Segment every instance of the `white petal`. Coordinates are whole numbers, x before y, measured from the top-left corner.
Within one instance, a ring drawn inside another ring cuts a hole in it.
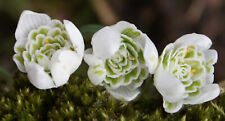
[[[93,51],[94,55],[95,55],[99,58],[103,59],[103,60],[110,57],[115,54],[116,51],[119,50],[119,46],[120,48],[122,37],[121,39],[120,34],[119,32],[114,30],[109,27],[105,27],[95,33],[92,38],[92,40],[91,45],[92,43]]]
[[[123,101],[130,101],[134,99],[140,92],[138,89],[132,90],[126,86],[121,86],[121,87],[114,89],[113,89],[106,87],[106,88],[112,96],[113,96],[117,99]]]
[[[163,98],[169,102],[176,102],[182,99],[184,95],[185,91],[185,87],[184,86],[181,82],[181,81],[176,78],[175,76],[164,70],[163,70],[161,66],[156,70],[156,72],[154,78],[154,85],[155,85],[157,89],[163,97]]]
[[[94,66],[99,64],[103,64],[103,61],[94,55],[93,56],[93,51],[90,47],[89,49],[85,50],[84,55],[84,61],[90,66]]]
[[[202,50],[206,50],[210,48],[212,44],[211,40],[206,36],[201,34],[191,33],[193,34],[188,34],[184,35],[176,40],[174,44],[177,46],[182,46],[184,45],[189,46],[194,45],[198,47],[198,49]]]
[[[220,89],[218,84],[210,84],[206,85],[200,89],[200,94],[196,96],[190,96],[186,99],[184,100],[184,104],[199,104],[212,100],[218,96],[219,96],[220,92]]]
[[[41,89],[49,89],[55,87],[55,86],[52,79],[51,78],[44,70],[44,68],[37,64],[33,62],[30,62],[25,65],[27,71],[28,77],[30,81],[36,88]]]
[[[211,70],[211,72],[207,74],[206,75],[206,83],[208,84],[212,84],[214,81],[214,67],[212,67]]]
[[[124,29],[129,28],[133,28],[135,31],[137,29],[135,25],[125,21],[120,21],[114,25],[110,26],[112,29],[116,29],[115,30],[120,32],[121,33]]]
[[[218,59],[218,55],[217,51],[213,49],[208,49],[210,50],[207,50],[204,52],[205,56],[206,61],[205,59],[206,62],[212,61],[212,64],[215,64],[216,63]]]
[[[14,47],[14,51],[16,52],[16,47],[21,46],[25,47],[25,43],[26,43],[29,32],[33,29],[38,27],[38,26],[47,24],[51,22],[51,20],[49,16],[45,14],[41,13],[37,13],[27,10],[25,10],[21,15],[18,23],[17,28],[15,33],[16,43]]]
[[[167,113],[175,113],[179,111],[182,107],[183,105],[183,101],[179,101],[174,103],[173,102],[171,107],[167,104],[166,103],[164,99],[163,106],[164,108]]]
[[[67,32],[68,32],[68,36],[69,36],[72,43],[76,50],[79,55],[83,56],[84,50],[84,41],[82,36],[80,32],[76,26],[71,22],[67,20],[65,20],[63,21]]]
[[[50,70],[51,70],[52,77],[57,87],[65,84],[68,80],[71,74],[78,68],[81,63],[82,59],[82,57],[75,52],[70,50],[59,50],[55,52],[51,60],[51,66]]]
[[[18,68],[21,72],[26,72],[24,65],[21,64],[16,58],[16,56],[19,56],[19,54],[14,54],[13,59],[16,64]]]
[[[103,65],[104,65],[103,61],[98,58],[92,54],[92,49],[88,49],[86,50],[85,50],[84,54],[84,58],[85,62],[89,65],[89,68],[87,73],[90,81],[95,85],[100,85],[103,80],[105,80],[106,75],[106,71]]]
[[[103,79],[104,81],[106,76],[106,71],[104,67],[105,66],[99,65],[98,64],[96,68],[96,66],[90,66],[87,73],[90,80],[94,85],[98,85],[102,83]]]
[[[171,43],[167,45],[164,49],[160,57],[161,59],[159,63],[159,65],[161,65],[164,59],[165,54],[168,52],[171,54],[171,50],[172,52],[174,48],[174,44],[172,43]]]
[[[143,56],[145,60],[145,61],[150,73],[152,74],[154,73],[156,68],[158,64],[158,52],[154,44],[146,34],[142,34],[141,36],[136,39],[136,41],[138,41],[142,47],[143,49]]]

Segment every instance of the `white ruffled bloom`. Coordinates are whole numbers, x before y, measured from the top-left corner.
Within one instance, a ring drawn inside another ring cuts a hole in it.
[[[107,26],[96,32],[93,36],[91,44],[92,44],[92,49],[87,49],[84,55],[84,59],[89,66],[88,72],[88,76],[91,82],[95,85],[100,85],[106,87],[109,93],[119,100],[126,101],[130,101],[134,99],[140,92],[138,89],[142,84],[144,80],[148,77],[149,73],[153,74],[158,63],[158,53],[155,46],[152,42],[147,36],[147,35],[143,33],[139,30],[134,25],[124,21],[121,21],[116,24],[111,26]]]
[[[156,70],[154,80],[154,84],[162,96],[164,101],[163,106],[166,112],[170,113],[174,113],[180,110],[183,104],[198,104],[206,102],[211,100],[215,98],[219,95],[220,91],[218,84],[213,84],[214,78],[214,69],[213,65],[217,62],[218,54],[217,56],[217,51],[213,49],[209,49],[212,43],[210,39],[204,35],[198,34],[192,33],[194,34],[188,34],[181,37],[173,43],[167,45],[160,57],[158,66]]]
[[[84,50],[84,45],[83,38],[80,32],[73,23],[67,20],[63,20],[64,25],[58,20],[52,20],[48,15],[40,13],[36,13],[31,11],[26,10],[21,14],[15,34],[16,40],[17,40],[14,47],[15,54],[13,57],[13,59],[17,65],[20,71],[27,73],[30,81],[34,86],[40,89],[44,89],[55,88],[65,84],[68,80],[71,74],[78,68],[82,61]]]

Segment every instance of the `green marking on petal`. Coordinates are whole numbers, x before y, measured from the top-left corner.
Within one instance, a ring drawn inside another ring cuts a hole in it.
[[[141,71],[138,78],[139,79],[133,80],[135,83],[138,83],[142,81],[147,78],[148,74],[148,73],[147,69],[143,68],[141,68]]]
[[[129,53],[129,58],[130,56],[129,60],[133,60],[136,59],[136,58],[138,55],[136,50],[129,44],[127,44],[127,49]]]
[[[27,51],[23,52],[25,53],[25,58],[29,61],[31,61],[31,56],[29,52]]]
[[[64,30],[61,35],[65,40],[69,40],[69,39],[67,34]]]
[[[120,33],[126,35],[129,37],[133,39],[141,35],[141,33],[140,32],[136,31],[132,28],[127,28],[125,29]]]
[[[143,51],[141,49],[138,53],[138,60],[140,64],[145,64],[145,61],[143,55]]]
[[[22,56],[18,55],[15,56],[15,57],[18,62],[23,65],[24,65],[24,60]]]
[[[54,37],[58,35],[61,35],[61,30],[59,29],[55,29],[49,34],[53,37]]]
[[[122,76],[121,76],[117,78],[106,77],[106,81],[111,82],[112,85],[116,85],[117,84],[122,80]]]
[[[92,72],[97,75],[101,75],[105,73],[104,71],[100,70]]]
[[[41,28],[40,29],[38,34],[42,34],[46,36],[47,36],[49,30],[48,29],[48,28],[43,27]]]
[[[185,58],[194,58],[195,57],[196,49],[194,46],[189,46],[187,49],[186,53],[185,54]]]
[[[22,46],[18,46],[16,49],[17,52],[21,54],[22,52],[23,54],[23,51],[27,50],[23,47]]]
[[[200,90],[198,88],[196,92],[189,93],[189,96],[198,96],[196,95],[200,94]]]
[[[33,30],[30,36],[30,39],[35,40],[37,35],[38,35],[38,32],[34,31]]]
[[[167,109],[171,110],[174,106],[174,104],[166,101],[164,99],[165,103],[166,107],[167,105]]]
[[[168,52],[166,52],[162,63],[163,63],[163,68],[166,69],[170,60],[169,59],[170,57]]]
[[[109,66],[107,62],[106,61],[105,66],[106,72],[110,75],[116,75]]]
[[[197,55],[201,57],[202,57],[202,53],[198,52]]]
[[[185,85],[188,85],[192,82],[188,81],[183,81],[181,82]]]
[[[125,76],[124,83],[127,83],[133,80],[130,79],[136,78],[137,78],[137,77],[139,73],[138,68],[133,69],[130,73],[129,73],[126,75]]]
[[[123,43],[127,45],[128,44],[132,46],[136,51],[138,51],[138,47],[136,45],[133,41],[134,40],[130,40],[132,39],[125,37],[127,36],[121,36],[122,40],[123,39],[121,43]]]

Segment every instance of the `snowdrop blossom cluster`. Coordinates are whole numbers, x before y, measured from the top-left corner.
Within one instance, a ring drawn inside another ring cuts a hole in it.
[[[30,11],[24,11],[21,15],[15,34],[16,40],[17,40],[13,50],[17,53],[13,57],[13,59],[17,65],[20,71],[26,72],[31,83],[36,87],[40,89],[47,89],[57,87],[65,84],[68,80],[71,74],[78,68],[81,63],[83,57],[84,47],[83,39],[81,34],[78,29],[74,25],[74,24],[67,20],[64,20],[64,24],[58,20],[52,20],[49,16],[45,14],[37,13]]]
[[[163,101],[163,106],[166,112],[172,113],[176,112],[181,108],[183,104],[199,104],[204,102],[209,101],[215,98],[219,95],[220,91],[218,84],[212,84],[214,80],[214,69],[213,65],[217,62],[217,50],[209,49],[212,43],[210,39],[204,35],[198,34],[192,33],[194,34],[188,34],[183,36],[177,40],[173,43],[167,45],[160,57],[158,67],[156,72],[154,76],[154,83],[156,87],[160,93],[163,97],[164,103]]]
[[[138,89],[142,84],[144,80],[148,77],[149,73],[152,74],[157,66],[158,60],[158,54],[156,49],[154,45],[150,39],[133,25],[125,21],[121,21],[116,24],[111,26],[107,26],[95,33],[92,39],[92,49],[87,49],[85,52],[84,59],[86,63],[90,66],[88,70],[88,74],[89,78],[93,84],[98,85],[104,86],[108,91],[111,94],[116,98],[120,100],[126,101],[130,101],[134,99],[140,92]]]
[[[214,69],[213,65],[217,62],[218,55],[216,50],[210,48],[212,44],[211,40],[204,35],[194,33],[185,35],[181,37],[173,43],[168,44],[158,60],[158,52],[155,46],[148,36],[136,28],[133,24],[123,21],[118,22],[114,25],[104,27],[98,31],[93,35],[91,43],[92,47],[84,51],[84,45],[83,38],[80,32],[74,24],[68,20],[60,21],[55,19],[51,19],[48,15],[41,13],[37,13],[26,10],[21,14],[15,34],[16,42],[14,48],[15,54],[13,58],[19,70],[23,72],[27,73],[29,79],[32,84],[39,89],[45,89],[56,88],[63,85],[68,81],[71,74],[77,70],[81,63],[84,57],[85,62],[89,65],[87,73],[90,81],[95,85],[104,86],[109,93],[118,100],[125,101],[130,101],[136,98],[140,92],[140,87],[150,74],[154,75],[154,85],[163,98],[163,106],[166,112],[170,113],[174,113],[180,110],[183,104],[200,104],[211,100],[217,97],[220,92],[219,84],[213,84],[214,78]]]

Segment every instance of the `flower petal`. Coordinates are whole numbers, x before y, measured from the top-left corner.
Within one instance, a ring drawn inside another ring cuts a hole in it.
[[[17,52],[17,49],[15,49],[19,46],[25,47],[25,43],[26,43],[29,32],[31,30],[38,27],[38,26],[47,24],[52,21],[51,20],[50,17],[46,14],[41,13],[37,13],[27,10],[25,10],[21,15],[18,23],[17,28],[15,33],[16,43],[14,47],[14,51]]]
[[[170,103],[164,100],[163,102],[163,106],[166,112],[169,113],[175,113],[179,111],[182,107],[183,105],[183,101],[179,101],[174,103]]]
[[[177,46],[181,46],[182,44],[182,46],[186,45],[187,46],[195,45],[199,48],[198,49],[202,50],[206,50],[210,48],[212,44],[212,41],[206,36],[201,34],[191,33],[193,34],[188,34],[184,35],[176,40],[174,44]]]
[[[90,47],[89,49],[85,50],[84,55],[84,61],[90,66],[94,66],[99,64],[103,64],[103,61],[95,56],[93,55],[93,51]]]
[[[129,28],[131,28],[135,30],[137,29],[135,25],[125,21],[119,21],[117,24],[110,26],[112,29],[116,29],[115,30],[120,32],[121,33],[124,29]]]
[[[185,91],[185,87],[184,86],[179,79],[178,79],[173,75],[166,71],[162,69],[161,65],[156,71],[154,78],[154,85],[155,85],[157,89],[160,93],[165,99],[166,100],[169,102],[176,102],[182,99],[184,95]]]
[[[24,61],[21,55],[20,57],[20,54],[14,54],[13,59],[17,66],[20,71],[25,73],[26,71],[24,65]]]
[[[220,92],[220,89],[218,84],[210,84],[206,85],[200,89],[200,94],[196,96],[190,96],[186,99],[184,100],[184,104],[199,104],[212,100],[218,96],[219,96]]]
[[[155,46],[148,36],[146,34],[142,34],[141,36],[137,38],[137,41],[141,44],[144,49],[143,50],[143,54],[145,61],[150,73],[152,74],[154,73],[156,68],[158,64],[158,52]]]
[[[44,71],[44,68],[37,64],[33,62],[29,62],[26,64],[25,65],[27,71],[28,77],[30,81],[36,88],[41,89],[47,89],[55,87],[55,86],[52,79],[51,78],[48,74],[48,73]]]
[[[65,20],[63,21],[67,32],[68,32],[68,36],[69,36],[72,43],[76,50],[79,55],[83,56],[84,50],[84,41],[82,36],[80,32],[76,26],[71,22],[67,20]]]
[[[210,49],[204,52],[205,56],[205,58],[206,62],[210,62],[211,65],[212,63],[212,65],[216,63],[218,59],[218,55],[217,51],[213,49]]]
[[[90,66],[87,73],[90,80],[94,85],[97,85],[101,84],[103,80],[105,80],[106,75],[106,71],[104,67],[105,66],[103,66],[99,64],[99,65],[94,66]]]
[[[68,80],[71,74],[78,68],[81,63],[82,59],[82,57],[75,52],[70,50],[59,50],[57,51],[56,51],[51,60],[51,68],[50,68],[53,80],[54,80],[55,84],[57,87],[62,85],[66,83]]]
[[[119,100],[124,101],[130,101],[134,99],[140,92],[138,89],[134,89],[134,90],[131,89],[127,86],[121,86],[121,87],[114,89],[112,89],[108,87],[105,88],[109,91],[109,93]]]
[[[101,82],[105,79],[106,75],[106,71],[103,65],[103,61],[98,58],[92,54],[92,49],[89,49],[85,50],[84,58],[85,62],[89,65],[89,68],[87,74],[88,72],[88,76],[90,80],[94,85],[98,85],[102,83]]]
[[[99,58],[103,59],[103,60],[110,57],[118,50],[119,50],[119,46],[120,48],[122,37],[121,39],[120,34],[119,32],[114,30],[107,26],[108,27],[105,27],[98,31],[93,35],[91,45],[92,43],[93,51],[94,55],[95,55]]]

